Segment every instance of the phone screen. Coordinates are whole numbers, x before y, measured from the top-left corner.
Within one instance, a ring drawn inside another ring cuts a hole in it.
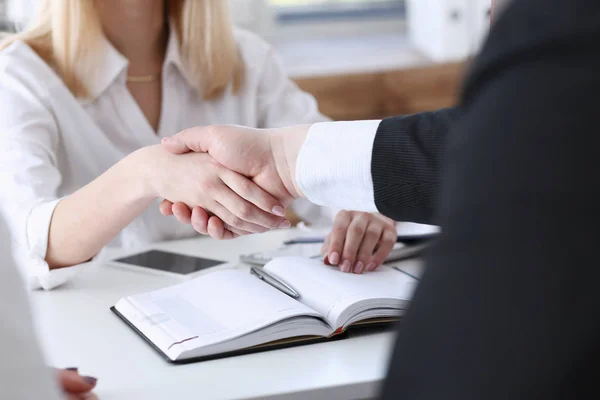
[[[162,271],[185,275],[197,272],[224,263],[224,261],[202,258],[155,250],[137,254],[119,259],[115,260],[117,262],[139,266]]]

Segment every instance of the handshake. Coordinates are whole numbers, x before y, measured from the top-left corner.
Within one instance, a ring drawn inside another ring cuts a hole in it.
[[[165,215],[174,215],[182,223],[190,224],[200,233],[218,239],[228,239],[254,233],[262,233],[273,229],[288,228],[291,224],[285,217],[287,208],[293,200],[302,196],[294,180],[296,158],[308,130],[307,126],[301,126],[277,130],[260,130],[234,126],[211,126],[188,129],[163,140],[162,145],[168,152],[179,155],[186,154],[188,158],[194,158],[203,164],[210,163],[212,168],[203,168],[205,174],[189,184],[200,189],[196,198],[180,198],[181,190],[173,191],[175,197],[167,197],[161,205],[161,212]],[[193,171],[188,178],[193,179],[198,171]]]
[[[286,211],[294,199],[302,198],[303,194],[296,181],[296,161],[311,126],[303,125],[279,129],[261,130],[235,126],[215,126],[191,128],[163,140],[161,146],[156,146],[154,157],[167,157],[173,168],[160,171],[165,164],[157,160],[151,174],[170,174],[154,181],[161,188],[154,188],[154,193],[165,199],[160,206],[161,213],[166,216],[174,215],[181,223],[192,225],[197,232],[218,239],[230,239],[249,234],[266,232],[270,230],[290,227],[291,223],[286,217]],[[340,266],[341,271],[359,273],[376,269],[385,259],[395,244],[396,238],[395,222],[380,215],[355,212],[340,212],[336,218],[334,229],[323,246],[323,253],[330,264]]]

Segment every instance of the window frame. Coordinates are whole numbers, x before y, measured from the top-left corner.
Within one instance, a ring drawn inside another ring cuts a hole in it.
[[[355,20],[381,18],[385,18],[390,16],[398,18],[405,18],[405,0],[366,0],[355,2],[346,2],[342,0],[330,0],[322,4],[297,5],[283,6],[271,5],[277,22],[284,23],[291,23],[311,21],[319,21],[323,20],[327,21],[344,20]]]
[[[317,38],[350,36],[405,32],[406,26],[406,0],[382,0],[346,3],[338,0],[331,0],[327,3],[322,4],[279,6],[270,4],[273,23],[272,40],[281,41],[299,39],[312,39]]]

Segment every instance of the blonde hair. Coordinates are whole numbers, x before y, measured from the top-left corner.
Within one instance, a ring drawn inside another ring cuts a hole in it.
[[[166,0],[169,20],[179,40],[181,57],[185,69],[195,89],[207,100],[220,96],[230,84],[236,93],[241,86],[244,73],[243,63],[235,40],[227,2],[222,0]],[[88,97],[89,93],[85,83],[87,74],[93,74],[97,64],[99,38],[103,35],[100,21],[96,12],[93,0],[42,0],[36,17],[28,29],[10,36],[0,44],[0,51],[19,40],[24,41],[47,63],[55,69],[71,92],[78,97]],[[85,76],[80,76],[81,71],[85,71]]]

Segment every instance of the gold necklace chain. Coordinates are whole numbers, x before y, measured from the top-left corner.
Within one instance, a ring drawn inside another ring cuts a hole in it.
[[[156,74],[154,75],[150,75],[132,76],[128,75],[127,78],[127,82],[134,83],[148,83],[153,82],[159,79],[160,78],[160,74]]]

